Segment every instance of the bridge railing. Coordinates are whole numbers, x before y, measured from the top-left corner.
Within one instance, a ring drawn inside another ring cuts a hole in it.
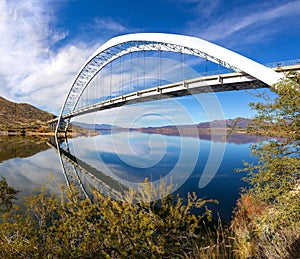
[[[300,59],[293,59],[295,60],[282,61],[278,61],[266,64],[265,65],[270,68],[275,68],[285,66],[290,66],[300,64]]]
[[[300,59],[293,59],[295,60],[278,61],[265,64],[265,66],[269,67],[270,68],[277,68],[285,66],[291,66],[295,65],[300,64]],[[222,74],[226,74],[234,72],[236,72],[230,69],[222,69],[220,70],[213,70],[200,73],[198,74],[201,76],[209,76]]]
[[[226,68],[226,69],[217,70],[213,70],[200,73],[199,72],[199,76],[209,76],[218,75],[231,73],[235,72],[237,72],[231,69]]]

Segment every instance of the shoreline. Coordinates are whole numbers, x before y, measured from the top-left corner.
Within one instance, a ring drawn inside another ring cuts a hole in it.
[[[30,131],[18,132],[0,131],[0,136],[54,136],[55,134],[55,132],[34,132]]]

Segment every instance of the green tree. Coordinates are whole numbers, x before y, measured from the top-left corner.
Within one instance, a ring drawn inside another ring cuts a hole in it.
[[[241,257],[257,256],[269,258],[293,258],[296,253],[300,254],[300,146],[300,73],[290,73],[284,79],[272,86],[271,90],[277,94],[273,101],[266,97],[264,102],[256,103],[252,103],[251,107],[258,112],[248,127],[248,133],[264,137],[266,139],[258,144],[252,146],[252,153],[259,159],[256,164],[245,163],[246,168],[241,171],[247,171],[248,175],[247,180],[251,187],[242,196],[238,204],[238,208],[232,225],[237,237],[236,243],[240,250],[243,246],[247,252],[241,252]]]

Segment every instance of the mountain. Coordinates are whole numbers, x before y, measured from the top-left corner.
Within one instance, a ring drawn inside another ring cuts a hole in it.
[[[29,104],[23,103],[15,103],[7,100],[0,96],[0,131],[4,132],[11,131],[36,131],[40,132],[49,131],[47,121],[55,117],[53,114],[43,111]]]
[[[216,120],[209,122],[200,122],[199,124],[187,125],[168,125],[157,127],[150,127],[134,128],[128,129],[113,125],[107,124],[92,124],[73,121],[72,125],[82,128],[90,130],[102,131],[111,130],[118,131],[116,130],[125,131],[132,130],[136,130],[144,132],[157,132],[157,133],[166,131],[173,132],[171,131],[177,132],[183,130],[194,130],[204,132],[210,131],[212,128],[217,129],[222,129],[226,128],[229,129],[234,128],[240,130],[246,130],[247,126],[251,121],[250,119],[242,118],[238,118],[234,119],[220,120]]]

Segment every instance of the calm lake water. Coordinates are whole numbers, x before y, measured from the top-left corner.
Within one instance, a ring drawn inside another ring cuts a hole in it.
[[[6,178],[9,184],[22,191],[20,196],[27,196],[37,192],[36,188],[40,187],[45,182],[51,182],[47,186],[51,192],[59,194],[59,186],[64,185],[68,182],[77,182],[88,193],[88,185],[93,185],[101,189],[108,186],[131,187],[143,182],[146,177],[153,182],[158,182],[161,178],[171,179],[174,186],[174,191],[184,197],[189,192],[196,192],[198,197],[218,200],[219,204],[210,206],[213,210],[215,215],[219,213],[222,220],[230,221],[232,210],[235,206],[239,191],[246,184],[240,179],[246,175],[233,171],[244,166],[242,160],[251,161],[255,158],[250,156],[249,140],[241,141],[242,135],[237,143],[248,142],[241,144],[230,142],[205,140],[192,137],[184,137],[142,133],[138,132],[121,132],[110,134],[110,130],[106,134],[89,137],[84,136],[60,141],[60,145],[64,153],[60,157],[58,151],[47,143],[48,139],[21,137],[0,137],[0,174]],[[74,170],[76,165],[79,168],[72,177],[68,172],[70,168]],[[61,160],[65,168],[65,173],[62,169]],[[74,164],[71,159],[76,160]]]

